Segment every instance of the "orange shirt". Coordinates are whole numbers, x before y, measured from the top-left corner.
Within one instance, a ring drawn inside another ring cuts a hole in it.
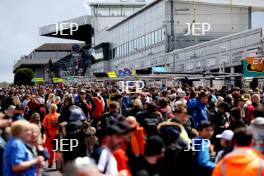
[[[140,127],[136,127],[138,128],[132,133],[131,140],[131,144],[132,150],[135,155],[141,155],[139,154],[143,155],[144,154],[145,146],[145,140],[146,134],[145,136],[144,128]]]
[[[44,128],[48,131],[49,135],[49,138],[55,138],[55,137],[57,134],[59,128],[58,123],[58,118],[60,114],[59,114],[55,112],[56,113],[50,113],[45,116],[43,121],[42,123]]]

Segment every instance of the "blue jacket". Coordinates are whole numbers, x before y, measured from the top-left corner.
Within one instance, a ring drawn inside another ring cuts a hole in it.
[[[122,99],[122,104],[124,109],[127,109],[129,107],[130,103],[130,97],[128,96],[124,96]]]
[[[197,101],[198,102],[197,98],[192,98],[187,101],[188,110],[191,112],[194,110],[197,105]]]
[[[196,107],[193,108],[192,112],[192,116],[195,124],[195,128],[198,128],[200,122],[203,121],[208,121],[207,109],[206,105],[202,103],[198,100],[197,99]]]
[[[195,148],[196,153],[196,157],[198,165],[202,167],[202,168],[206,170],[211,171],[214,169],[215,165],[215,163],[210,160],[210,148],[207,146],[210,146],[210,142],[209,144],[208,140],[204,140],[202,137],[198,137],[193,140],[193,144]]]

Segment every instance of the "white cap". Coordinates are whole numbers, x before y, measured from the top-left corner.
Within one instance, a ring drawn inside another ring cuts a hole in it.
[[[233,131],[229,130],[226,130],[221,134],[216,135],[216,138],[222,138],[227,140],[230,141],[232,140],[234,134]]]

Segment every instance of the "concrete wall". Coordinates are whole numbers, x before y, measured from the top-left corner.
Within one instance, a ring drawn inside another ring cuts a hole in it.
[[[115,24],[124,19],[126,17],[115,17],[109,16],[111,17],[93,17],[92,20],[92,26],[94,27],[94,31],[99,34],[101,30],[102,31],[105,30]],[[96,40],[96,44],[98,44],[101,42],[99,41],[103,39],[104,38],[99,38]],[[100,37],[99,35],[98,37]]]
[[[248,29],[248,8],[236,7],[232,7],[232,14],[231,11],[231,6],[222,6],[208,5],[196,3],[195,7],[196,11],[196,23],[209,23],[211,26],[211,30],[205,34],[208,34],[206,35],[228,34],[237,32],[242,31]],[[174,2],[174,19],[175,23],[174,24],[175,34],[183,34],[184,29],[187,27],[186,23],[191,23],[194,19],[194,9],[192,3],[182,3]],[[166,2],[166,11],[165,9],[166,17],[166,21],[170,20],[170,11],[169,2]],[[232,32],[232,25],[235,28]]]

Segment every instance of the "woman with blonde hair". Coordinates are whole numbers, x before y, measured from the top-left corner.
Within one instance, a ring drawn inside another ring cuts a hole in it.
[[[46,102],[47,107],[49,108],[51,104],[52,104],[55,97],[55,94],[51,93],[48,95],[48,98]]]
[[[136,115],[138,112],[143,110],[142,100],[141,102],[141,100],[137,98],[137,100],[136,98],[133,102],[133,107],[128,110],[128,116],[136,116]]]
[[[16,106],[21,106],[21,102],[18,96],[13,96],[12,99],[12,104]]]
[[[34,157],[41,156],[43,157],[45,161],[48,160],[49,156],[48,152],[43,146],[43,141],[41,135],[40,129],[38,125],[36,124],[31,123],[31,129],[32,133],[31,134],[31,138],[27,145]],[[41,167],[37,167],[37,175],[40,176],[41,174]],[[45,164],[43,160],[43,165]]]
[[[61,100],[60,96],[56,96],[53,101],[53,103],[57,105],[57,111],[59,114],[62,104],[61,105]]]
[[[52,143],[53,139],[57,136],[59,128],[58,118],[60,114],[57,113],[57,105],[55,104],[51,104],[49,110],[49,114],[48,114],[45,116],[42,124],[44,128],[45,138],[45,148],[46,146],[49,152],[50,158],[48,161],[49,167],[50,169],[53,165],[54,159],[54,152],[52,149]]]
[[[219,96],[217,100],[216,101],[215,106],[216,104],[216,108],[219,108],[220,104],[222,104],[224,102],[224,98],[220,96]]]

